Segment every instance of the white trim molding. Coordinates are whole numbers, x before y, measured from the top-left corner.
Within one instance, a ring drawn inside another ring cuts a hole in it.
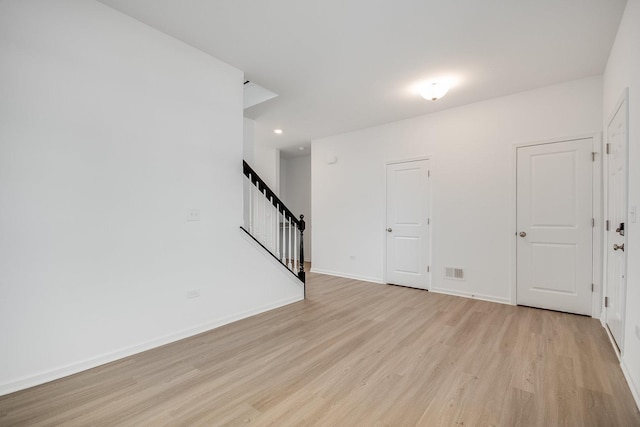
[[[313,267],[309,270],[313,273],[321,274],[344,278],[351,279],[379,284],[385,284],[381,279],[372,277],[365,276],[355,275],[344,273],[321,269],[313,268]]]
[[[631,391],[632,395],[639,410],[640,410],[640,390],[636,384],[634,383],[630,373],[629,372],[625,363],[622,359],[620,365],[625,378]]]
[[[449,289],[439,288],[434,286],[430,290],[431,292],[448,295],[462,297],[479,300],[509,305],[513,305],[510,300],[510,298],[505,298],[473,293],[461,291],[453,291]]]
[[[509,289],[510,295],[508,299],[511,305],[517,305],[517,257],[516,252],[517,241],[514,237],[517,232],[517,160],[518,148],[563,142],[592,139],[592,149],[596,154],[596,159],[601,158],[598,154],[602,152],[596,148],[602,146],[602,132],[597,132],[570,136],[546,138],[541,140],[524,142],[514,142],[511,147],[511,154],[510,158],[511,168],[509,205],[511,226],[509,234],[510,244],[510,271],[511,283]],[[594,300],[602,295],[600,291],[602,282],[596,277],[597,270],[594,258],[597,251],[601,251],[601,242],[594,238],[597,233],[603,233],[602,221],[596,221],[592,233],[592,282],[596,288],[592,291],[591,318],[600,318],[600,314],[595,308],[600,306],[600,302]],[[596,174],[601,172],[601,168],[597,167],[600,162],[594,161],[592,167],[592,214],[595,219],[602,208],[595,203],[602,198],[602,175],[599,179],[600,183],[596,185]]]

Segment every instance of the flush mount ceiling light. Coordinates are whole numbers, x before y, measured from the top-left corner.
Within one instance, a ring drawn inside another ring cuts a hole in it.
[[[283,130],[281,129],[274,129],[274,131],[273,129],[274,133],[278,134],[282,134],[283,132]]]
[[[441,98],[448,92],[449,88],[447,84],[440,82],[432,82],[434,83],[427,84],[422,87],[419,92],[422,97],[431,101],[435,101]]]

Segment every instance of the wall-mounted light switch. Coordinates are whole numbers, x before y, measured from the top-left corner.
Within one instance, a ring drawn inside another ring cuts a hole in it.
[[[200,221],[200,210],[198,209],[189,209],[187,212],[187,221]]]

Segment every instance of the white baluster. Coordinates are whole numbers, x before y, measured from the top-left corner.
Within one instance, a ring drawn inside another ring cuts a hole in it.
[[[272,253],[275,255],[277,252],[276,239],[277,235],[276,228],[277,214],[277,210],[275,204],[274,205],[273,200],[272,198],[271,211],[271,215],[270,219],[271,227],[271,231]]]
[[[294,264],[293,262],[294,268],[294,272],[296,273],[299,271],[298,262],[297,237],[298,234],[297,229],[297,225],[294,224],[294,243],[292,248],[293,250]]]
[[[292,256],[291,258],[292,252],[291,254],[292,250],[291,222],[291,218],[289,218],[288,227],[288,264],[287,264],[289,269],[292,269]]]
[[[261,193],[260,194],[262,197],[262,243],[266,245],[267,239],[267,226],[266,228],[267,222],[266,218],[267,216],[267,189],[263,188]]]
[[[249,174],[249,233],[253,235],[253,184],[251,180],[251,174]]]
[[[258,187],[256,188],[255,199],[254,204],[255,202],[255,216],[254,221],[255,235],[258,240],[260,240],[261,232],[260,211],[261,208],[260,197],[262,193],[260,188]]]
[[[283,210],[282,217],[283,215],[282,234],[282,260],[283,264],[286,264],[286,242],[285,238],[286,224],[286,218]]]
[[[280,224],[280,203],[276,203],[275,227],[276,235],[276,258],[280,259],[280,230],[278,227]]]
[[[254,193],[254,211],[253,209],[254,219],[253,217],[254,236],[259,239],[260,232],[259,213],[260,205],[259,201],[260,190],[257,184]]]
[[[259,187],[259,183],[256,183],[256,192],[254,192],[254,196],[255,198],[254,202],[255,206],[254,213],[255,217],[254,218],[254,236],[259,239],[260,235],[260,231],[259,212],[259,196],[261,193],[261,191]]]
[[[274,253],[275,252],[273,248],[273,223],[271,220],[273,212],[273,197],[269,197],[269,206],[268,225],[269,223],[268,230],[268,247],[270,251],[270,252]]]

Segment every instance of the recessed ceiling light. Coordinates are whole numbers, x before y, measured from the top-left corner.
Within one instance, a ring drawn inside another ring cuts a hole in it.
[[[278,134],[282,134],[283,132],[283,130],[281,129],[274,129],[274,133]]]

